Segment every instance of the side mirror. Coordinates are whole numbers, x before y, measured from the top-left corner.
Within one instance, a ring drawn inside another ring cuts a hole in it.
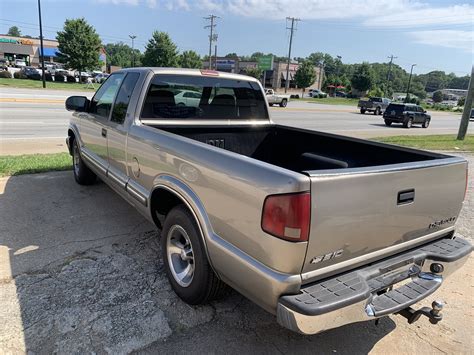
[[[89,100],[87,97],[83,96],[71,96],[69,97],[68,97],[65,103],[65,106],[68,111],[85,112],[88,110],[89,104]]]

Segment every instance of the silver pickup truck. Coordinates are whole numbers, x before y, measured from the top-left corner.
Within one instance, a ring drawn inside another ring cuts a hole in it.
[[[441,303],[415,310],[411,306],[436,291],[446,277],[461,266],[472,250],[472,245],[454,234],[454,225],[462,206],[467,184],[467,162],[461,158],[372,142],[325,133],[277,125],[270,120],[263,89],[257,80],[246,76],[209,71],[162,68],[135,68],[112,73],[90,100],[79,96],[68,97],[65,108],[73,112],[66,141],[73,159],[75,180],[85,186],[100,178],[161,230],[162,258],[171,286],[180,298],[191,305],[205,303],[224,293],[228,285],[276,316],[281,325],[297,332],[311,334],[350,323],[374,319],[396,313],[412,322],[425,314],[434,324],[441,319]],[[199,94],[199,99],[176,101],[184,91]]]

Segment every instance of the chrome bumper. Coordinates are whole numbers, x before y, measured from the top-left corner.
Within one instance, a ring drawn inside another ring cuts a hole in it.
[[[353,323],[375,319],[390,314],[396,313],[427,297],[440,287],[443,280],[466,262],[472,250],[472,244],[460,238],[439,240],[369,266],[365,267],[315,283],[303,286],[299,294],[280,297],[277,309],[277,320],[279,324],[293,331],[305,334],[315,334],[330,329]],[[398,288],[397,283],[405,280],[412,282]],[[392,287],[396,287],[396,291],[390,291]]]

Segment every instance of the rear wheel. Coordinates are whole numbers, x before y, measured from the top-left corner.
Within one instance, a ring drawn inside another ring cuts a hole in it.
[[[403,126],[406,128],[411,128],[413,124],[413,118],[409,118],[404,124]]]
[[[427,119],[423,122],[422,127],[424,128],[428,128],[430,123],[430,119]]]
[[[385,119],[384,122],[386,126],[391,126],[392,125],[392,121]]]
[[[207,258],[199,230],[197,226],[194,218],[190,213],[183,205],[179,205],[171,210],[166,217],[163,227],[161,238],[161,244],[163,259],[167,275],[171,285],[176,294],[186,303],[195,305],[205,303],[223,295],[228,288],[217,276],[212,269]]]
[[[80,154],[80,150],[79,145],[76,139],[72,139],[72,151],[73,169],[74,177],[77,183],[81,185],[89,185],[93,184],[96,180],[96,174],[86,166]]]
[[[365,114],[366,110],[362,108],[361,107],[360,112],[361,114]]]
[[[287,100],[285,99],[283,99],[280,104],[280,107],[286,107],[287,105]]]

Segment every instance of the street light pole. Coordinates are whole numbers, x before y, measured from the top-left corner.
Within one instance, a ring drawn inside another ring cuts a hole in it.
[[[132,67],[135,67],[135,61],[134,44],[134,39],[138,36],[134,35],[129,35],[130,39],[131,37],[132,45]]]
[[[457,140],[464,140],[467,130],[471,113],[474,91],[474,65],[471,68],[471,75],[467,95],[465,100],[463,112],[459,129],[458,131]]]
[[[40,44],[42,72],[42,84],[43,88],[46,88],[45,77],[45,71],[44,56],[43,37],[42,28],[42,24],[41,7],[40,0],[38,0],[38,9],[39,19],[40,39]]]
[[[412,64],[411,68],[410,73],[407,89],[407,95],[406,93],[405,103],[409,102],[408,101],[410,87],[412,75],[414,66],[416,66],[416,64]]]

